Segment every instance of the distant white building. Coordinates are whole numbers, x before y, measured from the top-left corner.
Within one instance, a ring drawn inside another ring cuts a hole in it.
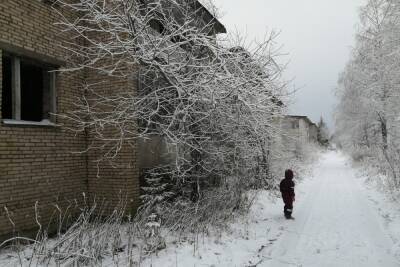
[[[294,154],[298,152],[302,145],[308,144],[317,143],[317,139],[318,129],[317,125],[312,122],[308,117],[304,116],[291,115],[287,115],[279,119],[278,126],[281,131],[280,139],[278,143],[281,147],[281,151],[288,152],[291,154],[295,153]]]

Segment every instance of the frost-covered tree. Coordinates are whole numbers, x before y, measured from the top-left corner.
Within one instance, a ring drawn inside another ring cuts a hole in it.
[[[317,139],[320,145],[327,146],[328,146],[330,137],[329,130],[321,115],[320,120],[317,125],[318,129],[317,135]]]
[[[352,56],[339,80],[337,94],[340,101],[337,108],[336,119],[337,136],[341,144],[357,158],[368,158],[376,162],[374,166],[378,167],[390,177],[395,185],[399,185],[400,142],[398,140],[400,126],[398,118],[400,114],[399,104],[400,67],[399,63],[400,57],[400,2],[388,0],[370,0],[361,10],[360,16],[361,22]]]
[[[174,160],[147,171],[150,184],[146,188],[145,202],[141,209],[146,218],[158,211],[163,223],[173,228],[190,228],[206,220],[217,222],[246,204],[246,190],[273,184],[270,168],[271,140],[277,133],[274,121],[283,114],[286,83],[281,80],[282,69],[275,59],[279,52],[275,48],[275,34],[271,33],[265,41],[244,48],[242,38],[219,40],[215,37],[215,20],[204,18],[211,15],[196,0],[117,0],[113,1],[87,0],[58,0],[58,6],[76,15],[72,19],[64,18],[60,25],[74,37],[67,45],[73,66],[65,71],[83,70],[121,79],[131,79],[135,76],[138,91],[120,90],[112,95],[106,94],[96,88],[99,81],[84,84],[82,94],[77,101],[75,111],[62,115],[74,122],[74,131],[86,131],[103,145],[90,146],[88,150],[97,150],[99,157],[98,162],[113,161],[123,145],[135,144],[139,139],[150,139],[156,136],[162,137],[173,152]]]

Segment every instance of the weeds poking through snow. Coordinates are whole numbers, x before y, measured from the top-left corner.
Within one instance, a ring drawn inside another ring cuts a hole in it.
[[[166,247],[165,240],[161,235],[160,231],[161,223],[161,219],[157,215],[153,213],[148,217],[148,221],[145,225],[145,232],[144,241],[145,245],[144,249],[146,253],[152,253],[165,248]]]
[[[10,249],[10,253],[18,257],[20,266],[95,266],[103,264],[105,259],[111,258],[114,264],[121,262],[134,266],[137,262],[136,244],[135,227],[132,217],[125,215],[125,205],[122,201],[119,206],[112,211],[110,215],[105,216],[107,207],[103,202],[101,205],[94,201],[91,206],[86,206],[82,207],[74,222],[69,225],[64,225],[66,213],[62,216],[61,208],[57,206],[57,210],[59,214],[57,222],[57,232],[56,237],[50,238],[49,233],[49,229],[44,229],[39,219],[40,216],[38,207],[39,203],[35,204],[35,216],[38,228],[35,240],[16,236],[2,243],[0,248],[6,248]],[[31,245],[25,246],[29,241]],[[9,217],[10,222],[12,222],[10,215]],[[25,240],[25,244],[20,242]],[[68,211],[70,207],[65,208]]]

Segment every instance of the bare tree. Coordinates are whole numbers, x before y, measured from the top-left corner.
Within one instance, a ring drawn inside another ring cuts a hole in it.
[[[150,139],[156,136],[163,138],[170,148],[173,159],[148,171],[148,184],[145,188],[144,203],[141,210],[144,215],[155,214],[162,217],[164,224],[173,228],[194,228],[204,221],[215,222],[246,204],[246,190],[272,184],[269,161],[271,141],[278,132],[273,121],[283,113],[286,84],[281,79],[282,69],[275,59],[278,54],[274,41],[276,34],[272,33],[264,42],[245,48],[233,40],[217,41],[215,35],[220,27],[206,9],[196,1],[170,0],[117,0],[113,1],[87,0],[68,1],[59,0],[58,4],[62,9],[77,15],[72,19],[64,16],[60,25],[74,37],[65,47],[69,50],[73,66],[63,71],[81,71],[121,79],[134,79],[138,85],[137,91],[127,87],[110,94],[97,89],[98,81],[84,84],[82,94],[77,101],[75,110],[67,114],[59,114],[75,122],[73,131],[87,131],[95,140],[88,149],[100,151],[98,162],[113,161],[123,145],[136,143],[138,139]]]
[[[360,17],[361,21],[355,49],[349,62],[339,81],[338,93],[340,101],[337,111],[337,127],[340,138],[345,147],[359,158],[364,158],[374,161],[373,166],[377,166],[380,170],[392,178],[392,184],[399,186],[398,177],[400,173],[399,164],[400,159],[398,138],[400,125],[398,119],[400,112],[398,106],[399,100],[399,68],[398,63],[400,55],[399,44],[400,28],[399,11],[400,6],[396,1],[384,0],[370,0],[361,10]]]

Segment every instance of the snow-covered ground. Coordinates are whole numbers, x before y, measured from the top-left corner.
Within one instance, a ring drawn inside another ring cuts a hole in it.
[[[366,267],[389,266],[399,266],[400,210],[373,187],[366,187],[363,177],[358,177],[356,170],[351,167],[350,160],[340,153],[336,152],[328,152],[322,156],[314,171],[314,175],[305,179],[296,188],[296,198],[294,215],[296,219],[287,221],[283,218],[281,199],[275,199],[266,193],[260,193],[249,217],[233,225],[230,233],[223,234],[217,238],[200,238],[199,244],[184,243],[176,246],[169,245],[167,249],[145,261],[141,266],[307,266],[339,266],[361,266]]]
[[[306,177],[296,186],[296,200],[294,208],[294,220],[285,220],[283,216],[283,205],[280,197],[264,191],[259,192],[249,214],[228,227],[228,231],[212,232],[207,235],[194,235],[185,239],[172,236],[167,237],[167,248],[145,259],[139,259],[138,246],[134,252],[134,266],[170,267],[211,266],[217,267],[222,266],[254,267],[259,266],[293,266],[314,267],[344,266],[359,267],[400,266],[400,205],[389,195],[377,190],[377,177],[373,177],[366,184],[366,175],[360,175],[360,171],[352,167],[349,158],[338,152],[328,152],[323,154],[313,170],[313,174]],[[125,251],[112,257],[105,257],[102,266],[124,266],[129,266]],[[8,253],[0,253],[0,266],[20,266],[15,256]],[[29,258],[22,264],[28,267]]]

